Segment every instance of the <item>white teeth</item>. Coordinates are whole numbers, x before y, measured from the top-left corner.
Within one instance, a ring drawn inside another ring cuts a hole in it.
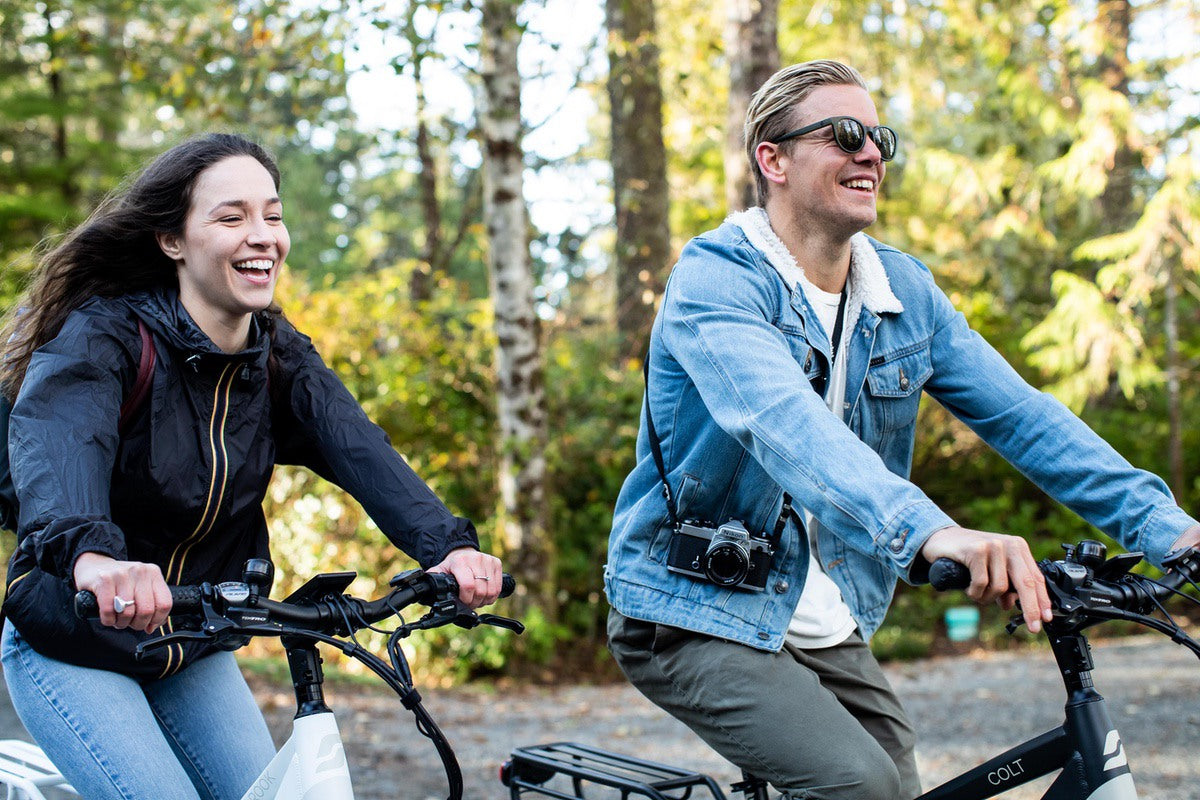
[[[849,188],[858,189],[873,190],[874,186],[874,182],[869,180],[861,179],[847,181],[843,184]]]
[[[258,260],[253,260],[238,262],[233,265],[236,269],[245,269],[263,271],[269,271],[273,266],[274,262],[268,259],[260,259]]]

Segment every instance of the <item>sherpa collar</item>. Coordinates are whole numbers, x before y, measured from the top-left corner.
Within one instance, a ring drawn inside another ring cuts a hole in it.
[[[893,292],[880,258],[866,235],[860,232],[851,237],[850,295],[848,302],[849,319],[857,319],[862,306],[876,314],[884,312],[899,313],[903,311],[903,305]],[[729,215],[726,221],[741,228],[753,246],[763,253],[769,263],[780,275],[792,291],[798,285],[807,297],[813,297],[813,286],[795,259],[771,227],[767,214],[760,206]]]

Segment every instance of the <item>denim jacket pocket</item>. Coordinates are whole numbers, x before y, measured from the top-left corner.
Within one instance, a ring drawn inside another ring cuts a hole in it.
[[[892,431],[904,428],[915,423],[922,388],[933,372],[929,342],[925,341],[916,347],[906,348],[872,359],[868,370],[867,383],[873,406],[878,415],[880,430]]]

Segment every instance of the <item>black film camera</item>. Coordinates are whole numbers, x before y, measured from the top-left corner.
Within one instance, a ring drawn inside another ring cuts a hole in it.
[[[718,586],[761,592],[765,589],[774,549],[768,539],[750,534],[740,521],[731,520],[718,527],[692,521],[682,522],[672,534],[667,559],[667,566],[669,571],[705,580]]]

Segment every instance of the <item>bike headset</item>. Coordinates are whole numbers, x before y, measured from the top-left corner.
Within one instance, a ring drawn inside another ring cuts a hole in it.
[[[649,384],[650,349],[648,345],[643,366],[643,373],[646,396],[644,414],[652,454],[663,485],[662,492],[672,530],[679,531],[681,523],[667,476],[659,438],[653,423],[650,407]],[[839,301],[834,329],[831,339],[830,371],[835,363],[843,332],[846,303],[849,292],[849,279],[847,278]],[[789,518],[794,515],[791,495],[784,490],[781,509],[772,533],[767,539],[773,553],[778,551],[784,529]],[[822,375],[812,379],[812,389],[823,398],[825,393],[827,376]],[[804,525],[797,516],[796,523],[800,530],[804,531]]]

